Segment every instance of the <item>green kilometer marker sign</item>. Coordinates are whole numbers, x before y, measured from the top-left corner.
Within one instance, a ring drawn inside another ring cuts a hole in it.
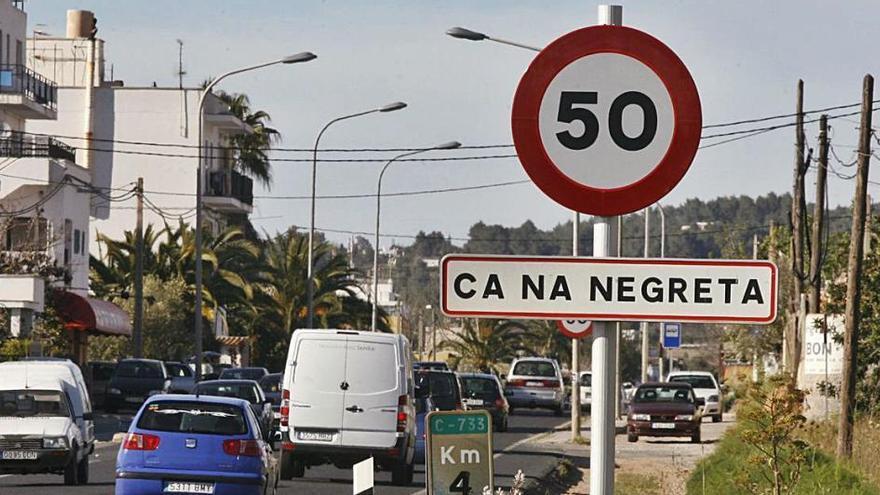
[[[439,411],[431,412],[426,419],[427,423],[427,472],[428,478],[427,491],[428,495],[478,495],[483,493],[483,488],[487,486],[494,492],[494,462],[492,446],[492,431],[491,416],[485,411]]]

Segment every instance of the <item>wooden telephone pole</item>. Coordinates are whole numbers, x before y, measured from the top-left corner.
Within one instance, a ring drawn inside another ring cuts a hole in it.
[[[144,250],[143,227],[143,178],[138,178],[137,183],[136,236],[136,242],[134,285],[133,349],[133,354],[135,358],[139,358],[143,357],[143,266]]]
[[[864,77],[859,144],[858,164],[855,196],[853,207],[850,247],[848,262],[844,344],[843,372],[840,397],[841,401],[837,453],[840,458],[851,458],[853,435],[853,419],[855,404],[855,389],[860,318],[860,281],[863,263],[867,189],[871,153],[870,142],[872,135],[872,124],[873,78],[870,74]]]
[[[800,359],[801,342],[800,335],[801,322],[799,314],[800,296],[804,292],[803,287],[805,279],[804,269],[805,227],[803,222],[805,209],[805,190],[804,179],[809,160],[805,160],[805,146],[803,100],[803,80],[798,80],[797,88],[796,119],[795,131],[796,135],[796,148],[791,215],[790,219],[792,230],[791,252],[792,290],[790,301],[789,323],[786,329],[786,347],[783,351],[787,356],[787,369],[793,376],[797,376]]]
[[[822,236],[824,219],[829,145],[827,130],[827,115],[820,115],[819,147],[818,166],[816,182],[816,192],[811,237],[811,257],[810,261],[808,311],[810,313],[819,313],[820,309],[822,253],[824,249]]]

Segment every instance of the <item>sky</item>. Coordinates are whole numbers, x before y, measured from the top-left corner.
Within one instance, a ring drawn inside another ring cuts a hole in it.
[[[132,85],[177,86],[177,38],[184,41],[185,84],[195,86],[210,75],[307,50],[319,56],[307,64],[277,66],[233,77],[220,84],[222,90],[248,93],[254,107],[269,112],[286,148],[311,148],[320,129],[333,118],[400,100],[409,105],[402,111],[364,116],[332,125],[321,140],[321,148],[420,148],[454,140],[466,145],[503,145],[512,143],[510,116],[513,92],[535,53],[494,43],[457,40],[443,34],[451,26],[461,26],[540,48],[569,31],[596,23],[598,2],[567,0],[549,2],[501,0],[241,1],[202,0],[100,1],[28,0],[28,27],[63,36],[67,8],[93,10],[115,78]],[[740,1],[624,1],[624,24],[652,34],[670,47],[689,68],[700,94],[705,125],[794,112],[797,79],[804,79],[806,110],[859,102],[864,74],[878,71],[880,62],[864,44],[867,34],[875,31],[880,3],[872,0],[835,2],[833,9],[822,0]],[[545,230],[569,219],[572,214],[529,183],[487,189],[382,199],[382,244],[409,244],[416,232],[438,230],[454,237],[467,237],[468,228],[477,221],[516,227],[529,219]],[[688,199],[787,192],[791,188],[794,158],[794,129],[789,127],[699,151],[687,175],[661,202],[672,206]],[[383,193],[462,187],[528,179],[516,157],[474,160],[393,163],[383,180]],[[383,163],[322,163],[318,165],[317,195],[372,194]],[[341,231],[372,232],[375,227],[375,198],[318,200],[316,226]],[[257,228],[272,233],[292,225],[309,226],[309,201],[256,198],[252,219]],[[307,196],[310,191],[310,162],[275,162],[272,187],[254,192],[260,196]],[[843,163],[853,160],[858,116],[832,120],[832,144]],[[856,184],[829,174],[830,205],[849,204]],[[427,152],[424,157],[506,155],[514,153],[512,148]],[[327,154],[321,158],[390,158],[394,153]],[[277,151],[272,158],[310,158],[310,153]],[[806,125],[807,145],[816,146],[817,124]],[[327,232],[328,238],[345,243],[350,234]],[[814,175],[809,175],[807,197],[812,198]],[[843,174],[853,173],[832,161]]]

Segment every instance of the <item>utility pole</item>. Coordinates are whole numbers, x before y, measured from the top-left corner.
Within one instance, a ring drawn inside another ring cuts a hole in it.
[[[787,347],[784,351],[788,356],[787,362],[788,366],[787,371],[796,377],[800,360],[800,332],[801,322],[798,316],[800,296],[803,292],[804,272],[804,235],[805,231],[803,223],[805,208],[805,190],[804,181],[806,169],[804,148],[805,144],[803,102],[803,80],[798,80],[797,91],[795,136],[796,140],[795,149],[796,153],[794,173],[792,203],[790,220],[792,228],[791,257],[792,281],[792,291],[790,299]]]
[[[615,418],[620,418],[622,412],[620,407],[622,399],[620,392],[621,390],[621,379],[620,348],[621,323],[622,322],[615,322],[615,334],[614,338],[615,350]],[[617,216],[617,239],[616,254],[618,258],[622,257],[622,250],[623,216]]]
[[[827,115],[823,114],[820,118],[818,170],[817,170],[815,202],[811,235],[811,252],[809,278],[809,286],[808,313],[820,313],[821,274],[822,252],[824,252],[822,235],[824,220],[829,145],[827,131]]]
[[[579,339],[573,338],[571,342],[571,431],[572,441],[578,440],[581,436],[581,413],[579,379],[580,366],[579,357]],[[575,211],[573,215],[572,238],[572,257],[578,257],[579,253],[579,233],[580,213]]]
[[[143,358],[143,266],[144,250],[143,227],[143,198],[144,194],[143,185],[143,178],[139,177],[137,183],[136,229],[135,264],[134,289],[134,319],[133,332],[134,358]]]
[[[853,210],[847,279],[843,367],[843,373],[841,387],[841,409],[838,434],[837,455],[842,458],[851,458],[853,437],[853,419],[855,404],[855,390],[860,319],[860,300],[861,294],[860,281],[862,272],[866,209],[867,187],[871,154],[870,143],[872,136],[872,123],[873,77],[867,74],[864,79],[859,142],[858,167],[856,178],[856,189]]]
[[[641,382],[644,383],[648,381],[649,351],[649,341],[648,339],[649,327],[647,322],[640,322],[641,344]],[[649,258],[650,234],[650,206],[644,210],[645,219],[644,220],[644,258]]]

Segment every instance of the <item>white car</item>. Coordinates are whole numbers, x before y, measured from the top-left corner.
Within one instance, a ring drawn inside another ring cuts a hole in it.
[[[711,416],[713,422],[720,422],[722,419],[722,392],[716,379],[712,373],[704,371],[678,371],[674,372],[670,372],[667,377],[667,381],[672,382],[683,382],[691,385],[697,397],[705,400],[705,406],[703,412],[703,417]]]
[[[89,455],[93,452],[95,442],[93,416],[89,395],[80,369],[69,360],[36,361],[38,360],[0,363],[0,435],[0,474],[17,474],[46,473],[63,474],[65,485],[87,484],[89,476]]]
[[[580,399],[581,409],[586,410],[591,408],[591,396],[592,376],[591,372],[581,372],[579,375],[579,383]]]
[[[282,447],[281,478],[303,477],[306,467],[330,464],[346,469],[368,457],[373,457],[379,468],[392,471],[392,482],[396,485],[409,485],[413,481],[416,434],[415,408],[411,350],[408,340],[401,335],[347,330],[301,330],[294,331],[290,346],[283,378],[280,419],[283,438]]]
[[[512,415],[515,408],[541,408],[553,410],[557,416],[562,416],[566,401],[561,370],[555,359],[532,357],[515,359],[511,365],[505,385],[505,393]]]

